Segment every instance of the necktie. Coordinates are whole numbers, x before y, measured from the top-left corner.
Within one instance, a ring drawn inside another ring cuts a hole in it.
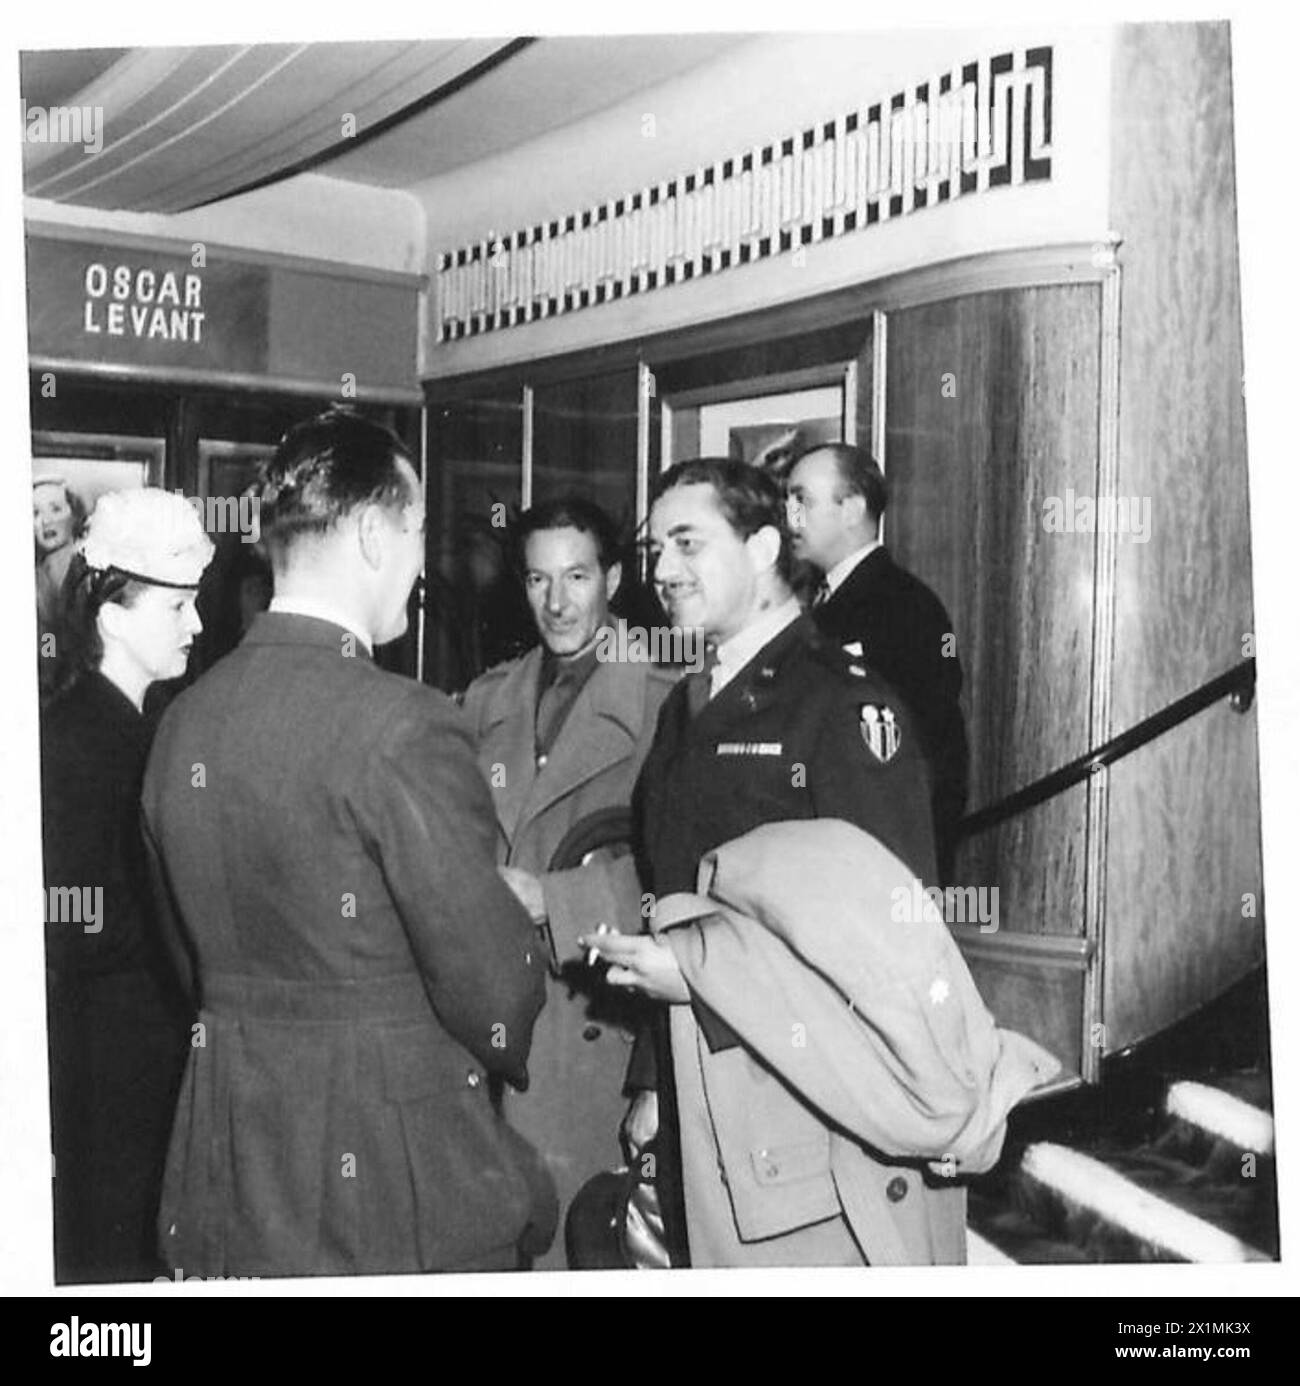
[[[577,675],[577,670],[561,667],[555,671],[551,681],[542,694],[538,706],[536,718],[536,754],[542,762],[548,756],[572,702],[572,685]]]
[[[717,653],[715,647],[709,646],[705,651],[702,670],[690,673],[687,682],[687,700],[690,716],[694,719],[710,699],[712,672],[717,663]]]

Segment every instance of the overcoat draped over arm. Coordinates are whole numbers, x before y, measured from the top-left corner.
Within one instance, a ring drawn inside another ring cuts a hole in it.
[[[745,1264],[747,1246],[841,1214],[873,1265],[964,1261],[965,1199],[959,1176],[989,1170],[1000,1155],[1008,1112],[1025,1094],[1060,1071],[1057,1061],[1033,1041],[995,1025],[937,908],[915,908],[924,897],[911,872],[875,839],[842,820],[766,824],[708,854],[700,865],[699,893],[661,899],[651,926],[671,947],[692,992],[738,1034],[743,1045],[712,1052],[688,1005],[672,1007],[673,1055],[682,1117],[686,1204],[693,1264]]]

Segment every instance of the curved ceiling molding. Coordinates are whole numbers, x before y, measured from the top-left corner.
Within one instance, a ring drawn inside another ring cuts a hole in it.
[[[87,127],[81,143],[34,142],[31,97],[24,151],[25,192],[35,197],[101,208],[163,213],[187,210],[274,179],[349,147],[412,107],[422,109],[477,68],[519,44],[499,39],[238,46],[131,50],[78,90],[59,92],[53,54],[23,54],[24,91],[39,92],[47,104],[101,113],[102,144],[95,150]]]

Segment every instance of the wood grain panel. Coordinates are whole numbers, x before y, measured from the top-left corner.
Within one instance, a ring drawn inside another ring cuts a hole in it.
[[[991,803],[1087,750],[1094,535],[1047,533],[1042,522],[1044,498],[1066,492],[1092,493],[1096,475],[1099,291],[1094,285],[977,295],[888,315],[887,470],[893,495],[887,517],[889,543],[897,558],[935,588],[952,616],[967,679],[963,697],[971,743],[971,808]]]
[[[1013,932],[1081,935],[1084,931],[1086,785],[1077,786],[1001,825],[959,844],[954,867],[956,884],[997,887],[1000,928]]]
[[[893,495],[887,515],[888,541],[897,558],[936,589],[952,617],[965,672],[963,702],[971,748],[971,809],[992,803],[1087,750],[1092,639],[1094,535],[1046,532],[1042,522],[1044,498],[1070,489],[1089,495],[1096,485],[1100,290],[1088,285],[997,292],[891,313],[888,320],[886,469]],[[956,873],[962,883],[999,886],[1003,929],[1078,934],[1084,930],[1086,790],[1082,786],[962,846]]]
[[[1226,25],[1123,25],[1116,34],[1113,96],[1112,224],[1123,239],[1118,494],[1150,501],[1150,538],[1142,544],[1123,536],[1117,550],[1111,733],[1120,732],[1239,661],[1253,622],[1228,29]],[[1194,1010],[1262,959],[1261,921],[1241,918],[1241,895],[1261,890],[1256,714],[1242,717],[1220,704],[1110,771],[1103,1011],[1109,1047],[1121,1048]]]
[[[1124,239],[1119,255],[1123,271],[1119,494],[1150,498],[1152,534],[1145,544],[1122,538],[1118,551],[1113,731],[1121,731],[1241,659],[1243,634],[1252,630],[1252,607],[1229,50],[1227,25],[1125,25],[1116,31],[1113,108],[1112,224]]]
[[[1084,1036],[1080,1019],[1083,1005],[1084,971],[1080,968],[1057,965],[1043,958],[984,958],[972,952],[965,957],[983,1001],[999,1024],[1029,1036],[1049,1050],[1062,1063],[1064,1077],[1081,1073]]]
[[[1224,701],[1115,765],[1109,772],[1110,786],[1103,1005],[1107,1052],[1120,1049],[1175,1022],[1227,988],[1263,960],[1263,891],[1258,807],[1257,713],[1238,714]],[[1244,916],[1242,896],[1254,895],[1256,916]]]

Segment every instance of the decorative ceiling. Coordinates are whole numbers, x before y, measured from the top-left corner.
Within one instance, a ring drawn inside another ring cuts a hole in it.
[[[456,167],[490,156],[654,86],[746,40],[738,35],[658,35],[623,38],[489,39],[25,52],[20,60],[24,111],[24,186],[28,196],[98,208],[170,213],[205,205],[308,169],[358,184],[409,188]]]
[[[33,196],[103,208],[169,213],[199,206],[311,165],[335,148],[373,133],[404,112],[432,101],[518,48],[519,41],[476,39],[411,43],[381,42],[134,49],[99,70],[71,62],[69,53],[25,53],[21,62],[26,129],[24,144],[25,191]],[[40,114],[58,105],[82,113],[77,127],[64,126],[62,141],[38,139]],[[89,71],[89,82],[66,90]],[[46,98],[37,103],[29,88]]]

